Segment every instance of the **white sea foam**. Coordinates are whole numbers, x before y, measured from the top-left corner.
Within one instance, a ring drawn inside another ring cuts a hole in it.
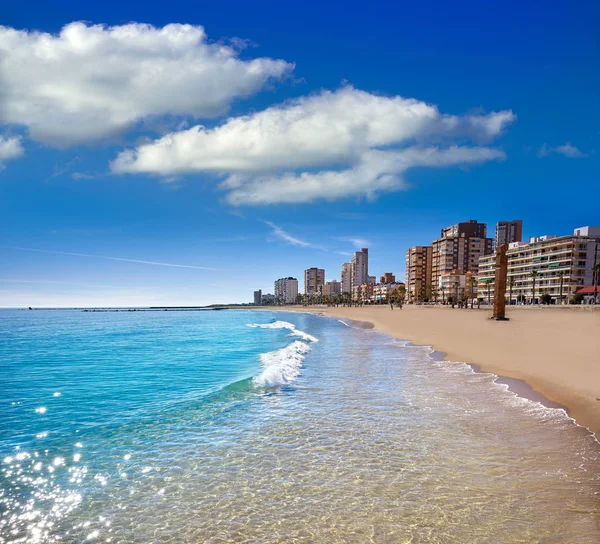
[[[263,372],[258,376],[254,378],[254,384],[264,387],[278,387],[292,383],[299,374],[303,362],[306,354],[312,348],[305,342],[297,340],[291,344],[278,350],[262,354],[260,358],[264,368]]]
[[[306,355],[310,349],[309,342],[318,342],[317,338],[302,331],[297,329],[294,324],[284,321],[275,321],[275,322],[264,324],[249,324],[248,327],[267,329],[285,329],[290,331],[290,336],[294,336],[299,338],[286,347],[274,351],[261,354],[260,359],[263,366],[263,370],[261,374],[254,378],[254,383],[259,386],[266,387],[278,387],[292,383],[300,373],[301,368]]]
[[[306,333],[300,330],[296,329],[295,325],[291,323],[283,321],[275,321],[275,322],[264,324],[248,324],[249,327],[257,328],[270,329],[286,329],[290,331],[290,336],[296,336],[306,341],[313,342],[318,342],[318,339],[313,336]]]

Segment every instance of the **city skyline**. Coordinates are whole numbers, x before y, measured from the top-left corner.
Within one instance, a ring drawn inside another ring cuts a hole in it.
[[[300,277],[309,265],[326,270],[325,281],[340,280],[341,267],[358,249],[369,248],[369,273],[378,276],[387,271],[404,280],[406,248],[432,243],[443,226],[474,218],[488,225],[488,238],[499,220],[523,219],[523,237],[570,234],[575,227],[600,224],[600,210],[583,197],[596,189],[600,167],[600,114],[595,104],[600,90],[594,22],[600,14],[596,3],[583,1],[577,8],[559,3],[544,11],[521,3],[409,6],[374,3],[359,11],[308,3],[299,8],[233,2],[227,9],[176,2],[170,6],[120,5],[110,2],[98,6],[68,2],[56,10],[40,2],[27,11],[8,2],[0,31],[0,75],[7,91],[0,94],[0,307],[198,305],[251,301],[252,290],[272,291],[275,278]],[[233,282],[223,272],[232,270],[243,282]],[[50,69],[40,51],[53,52]]]
[[[458,297],[459,291],[470,299],[478,295],[480,301],[491,298],[490,287],[493,283],[496,247],[507,244],[509,260],[518,254],[520,261],[518,271],[509,271],[510,289],[509,301],[513,304],[512,289],[520,296],[528,293],[530,303],[534,294],[531,270],[545,274],[539,281],[537,303],[542,295],[550,296],[552,303],[568,298],[578,290],[595,285],[600,226],[580,226],[573,229],[573,233],[551,235],[531,236],[525,241],[522,234],[523,219],[499,220],[494,227],[495,239],[488,236],[489,228],[487,224],[471,219],[440,228],[440,237],[425,246],[413,246],[406,249],[405,281],[396,279],[393,273],[385,272],[378,278],[368,270],[368,247],[354,253],[351,260],[343,263],[339,280],[324,281],[325,271],[314,267],[304,270],[304,297],[311,301],[322,297],[331,302],[339,295],[348,295],[357,301],[358,293],[368,287],[370,300],[387,300],[390,284],[403,284],[408,302],[430,301],[438,302],[440,292],[444,301],[446,295]],[[276,294],[271,301],[276,303],[284,298]],[[379,293],[374,293],[373,289],[386,288]],[[274,292],[278,291],[277,285],[281,280],[276,280]],[[254,305],[262,305],[256,302],[256,292],[254,292]],[[299,302],[290,298],[284,302]],[[523,250],[528,256],[523,258]],[[357,276],[363,279],[357,282]]]

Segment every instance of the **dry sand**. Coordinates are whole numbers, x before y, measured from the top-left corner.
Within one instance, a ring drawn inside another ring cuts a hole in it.
[[[489,320],[490,310],[453,309],[446,307],[406,306],[392,310],[387,306],[353,308],[315,306],[307,308],[289,307],[285,310],[320,312],[326,315],[373,323],[377,329],[396,338],[408,340],[415,344],[430,345],[446,354],[446,359],[474,364],[481,370],[503,376],[522,380],[546,398],[562,405],[579,424],[590,428],[600,439],[600,308],[535,308],[519,307],[506,309],[510,321],[500,322]]]

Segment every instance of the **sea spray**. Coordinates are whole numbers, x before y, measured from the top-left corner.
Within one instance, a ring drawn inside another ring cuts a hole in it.
[[[260,359],[264,369],[260,375],[255,377],[253,381],[256,385],[269,388],[276,387],[280,387],[292,383],[300,373],[301,368],[306,355],[311,349],[308,342],[318,342],[318,339],[300,330],[296,329],[295,325],[285,321],[275,321],[275,322],[264,324],[248,324],[249,327],[267,329],[285,329],[290,331],[290,336],[295,336],[300,338],[287,346],[278,350],[261,354]]]
[[[271,329],[286,329],[290,331],[290,336],[297,336],[301,338],[306,341],[313,342],[318,342],[317,338],[304,332],[299,330],[291,323],[284,321],[275,321],[275,322],[264,324],[248,324],[248,327],[256,328]]]
[[[299,374],[306,354],[311,349],[308,344],[297,339],[291,344],[281,349],[271,352],[261,354],[260,358],[264,368],[263,372],[258,376],[254,378],[254,383],[259,386],[268,388],[283,386],[292,383]]]

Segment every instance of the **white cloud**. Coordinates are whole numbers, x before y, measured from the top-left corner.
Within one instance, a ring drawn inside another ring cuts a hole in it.
[[[441,115],[436,107],[417,100],[375,95],[346,86],[334,92],[328,91],[275,106],[254,114],[230,119],[214,129],[196,126],[186,130],[169,134],[157,140],[123,152],[112,163],[112,170],[119,173],[155,173],[163,175],[194,172],[259,172],[314,167],[326,164],[345,164],[359,158],[368,149],[427,140],[434,137],[438,139],[457,137],[466,134],[472,137],[489,139],[498,135],[515,117],[511,112],[495,112],[482,116],[461,116]]]
[[[291,235],[277,225],[269,221],[264,221],[265,224],[269,226],[272,230],[272,234],[278,238],[290,244],[295,246],[315,248],[320,249],[324,249],[320,247],[295,237]]]
[[[102,259],[115,261],[126,262],[149,265],[168,267],[182,268],[204,270],[215,271],[219,271],[219,269],[201,266],[181,264],[142,260],[109,256],[80,253],[51,250],[43,249],[12,246],[0,246],[0,247],[14,250],[36,252],[61,255],[81,257]]]
[[[0,136],[0,171],[3,167],[3,163],[6,161],[15,159],[20,157],[24,155],[24,149],[21,144],[21,137],[6,137]]]
[[[369,241],[363,238],[353,237],[338,237],[335,239],[339,240],[349,242],[356,248],[359,249],[371,245]]]
[[[502,160],[506,155],[501,151],[484,147],[453,147],[446,149],[413,147],[400,151],[383,151],[375,150],[364,153],[360,161],[356,166],[340,171],[326,170],[313,173],[288,173],[280,175],[252,176],[232,175],[220,185],[229,192],[226,200],[233,205],[260,205],[282,203],[307,203],[319,199],[334,200],[351,196],[373,199],[380,193],[406,189],[406,184],[402,176],[409,168],[419,166],[438,167],[474,163],[480,163],[491,160]]]
[[[82,180],[88,180],[95,179],[97,176],[94,174],[87,173],[83,172],[73,172],[71,176],[73,180],[79,181]]]
[[[584,158],[588,155],[580,151],[577,147],[573,146],[570,142],[566,142],[566,143],[560,146],[554,147],[550,147],[545,143],[541,146],[537,154],[539,158],[547,157],[549,155],[553,153],[557,153],[569,158]]]
[[[453,142],[469,140],[479,142],[488,141],[501,134],[505,127],[517,118],[511,111],[493,112],[489,114],[457,116],[441,114],[435,106],[413,99],[379,96],[347,86],[335,91],[327,91],[274,106],[254,114],[233,118],[212,129],[200,126],[169,134],[159,139],[120,153],[111,164],[112,171],[118,173],[151,173],[161,175],[207,172],[227,176],[220,187],[228,192],[227,199],[231,204],[271,204],[285,202],[310,202],[319,198],[332,200],[349,196],[375,197],[379,192],[402,189],[404,185],[401,175],[412,166],[443,166],[505,158],[503,152],[485,147],[456,147]]]
[[[27,126],[32,138],[57,146],[66,146],[114,137],[143,120],[150,120],[158,116],[190,116],[195,119],[214,117],[225,113],[234,99],[253,95],[269,82],[286,76],[294,67],[287,62],[267,58],[240,60],[234,47],[208,41],[204,28],[198,26],[171,24],[161,28],[135,23],[111,27],[74,22],[65,26],[58,35],[0,27],[0,78],[2,85],[0,96],[0,122]]]

